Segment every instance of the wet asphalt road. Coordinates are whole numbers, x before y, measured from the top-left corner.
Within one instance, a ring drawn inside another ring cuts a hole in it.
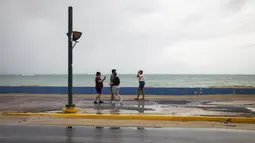
[[[65,142],[72,143],[82,143],[86,142],[91,143],[206,143],[255,143],[255,131],[230,130],[216,129],[183,129],[179,128],[161,129],[150,128],[141,130],[134,128],[126,128],[114,129],[106,128],[100,129],[89,127],[73,127],[71,130],[66,127],[54,126],[14,126],[7,125],[9,126],[0,126],[0,143],[26,143],[30,142],[43,143],[61,143]]]

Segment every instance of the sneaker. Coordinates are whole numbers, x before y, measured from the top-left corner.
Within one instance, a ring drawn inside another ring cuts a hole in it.
[[[97,101],[94,101],[94,104],[97,104]]]
[[[105,102],[103,102],[103,101],[99,101],[100,104]]]

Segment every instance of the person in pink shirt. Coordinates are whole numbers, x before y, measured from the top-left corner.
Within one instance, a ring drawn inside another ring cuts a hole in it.
[[[143,98],[141,99],[144,100],[145,99],[144,90],[145,83],[144,79],[144,75],[142,70],[139,70],[137,74],[137,77],[139,82],[138,91],[137,98],[135,98],[135,100],[139,100],[140,92],[142,91]]]
[[[94,100],[94,104],[97,104],[97,99],[100,101],[98,101],[99,103],[103,103],[105,102],[101,101],[100,97],[101,97],[103,87],[103,83],[106,78],[105,76],[102,80],[101,75],[101,73],[99,72],[96,73],[95,82],[95,88],[97,92],[98,96],[97,94],[95,101]]]

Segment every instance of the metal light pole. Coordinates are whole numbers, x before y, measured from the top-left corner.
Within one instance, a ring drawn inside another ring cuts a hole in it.
[[[72,74],[73,76],[72,69],[72,63],[73,65],[72,60],[73,60],[72,45],[72,39],[73,23],[73,10],[71,6],[68,9],[68,105],[65,106],[68,107],[75,107],[75,105],[73,104],[72,89],[73,85]]]
[[[67,32],[68,40],[68,103],[64,109],[63,108],[63,112],[68,113],[74,113],[78,111],[78,110],[79,109],[75,108],[75,104],[73,104],[73,97],[72,93],[73,83],[73,70],[72,66],[73,62],[73,49],[76,43],[78,43],[77,39],[78,40],[81,37],[82,33],[77,31],[73,31],[73,9],[70,5],[68,8],[68,34]],[[75,44],[73,46],[73,42],[74,40]]]

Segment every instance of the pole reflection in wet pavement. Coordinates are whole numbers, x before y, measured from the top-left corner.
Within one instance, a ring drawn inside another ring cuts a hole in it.
[[[26,143],[30,142],[49,143],[63,142],[74,143],[81,143],[85,142],[94,143],[112,143],[116,142],[135,143],[152,143],[156,142],[167,143],[173,142],[178,143],[202,142],[211,143],[229,142],[234,143],[255,143],[255,131],[236,130],[224,129],[209,129],[173,128],[163,128],[159,129],[153,128],[147,128],[143,130],[139,130],[134,128],[99,128],[85,127],[73,126],[72,128],[68,128],[63,126],[28,126],[8,125],[4,125],[0,127],[0,143]]]

